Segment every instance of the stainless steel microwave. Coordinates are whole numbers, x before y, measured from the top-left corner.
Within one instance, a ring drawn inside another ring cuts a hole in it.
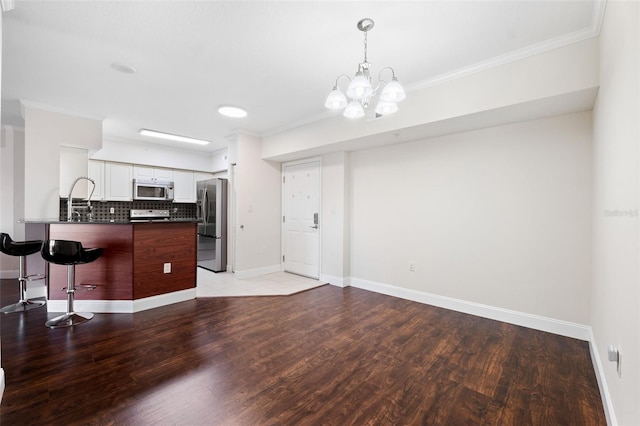
[[[133,181],[133,200],[140,200],[171,201],[174,199],[174,182],[168,181],[151,181],[135,179]]]

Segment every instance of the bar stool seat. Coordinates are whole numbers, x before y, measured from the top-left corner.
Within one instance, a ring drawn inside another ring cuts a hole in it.
[[[29,275],[25,275],[26,271],[26,256],[36,253],[41,250],[43,240],[19,241],[13,241],[9,235],[5,233],[0,233],[0,252],[4,253],[11,256],[15,256],[19,257],[19,275],[18,279],[20,288],[20,299],[17,303],[3,307],[0,312],[7,314],[10,313],[23,312],[46,305],[46,301],[42,300],[31,300],[26,298],[26,282],[44,278],[44,276],[39,274]]]
[[[67,265],[67,285],[66,289],[67,297],[67,310],[66,314],[56,317],[46,322],[45,325],[51,328],[66,327],[71,326],[85,322],[93,318],[93,313],[76,313],[73,306],[75,289],[75,266],[79,264],[84,264],[92,262],[99,258],[103,252],[103,248],[84,248],[80,242],[65,240],[53,240],[46,240],[42,246],[41,253],[42,257],[47,261],[54,264]]]

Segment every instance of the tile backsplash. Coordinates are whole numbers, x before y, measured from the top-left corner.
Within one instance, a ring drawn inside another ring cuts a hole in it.
[[[129,220],[130,209],[158,209],[169,210],[171,219],[189,219],[196,218],[196,203],[180,203],[156,201],[133,201],[129,202],[119,201],[91,201],[92,211],[92,219],[98,221],[106,221],[111,220],[120,221]],[[59,220],[66,220],[67,216],[67,200],[61,198],[59,205]],[[87,219],[85,211],[81,211],[81,220]],[[114,213],[110,213],[110,208],[114,208]]]

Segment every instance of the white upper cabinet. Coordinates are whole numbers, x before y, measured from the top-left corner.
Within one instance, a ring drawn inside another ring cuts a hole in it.
[[[132,201],[132,189],[133,167],[131,164],[105,162],[105,200],[124,201]]]
[[[194,173],[193,171],[179,170],[173,170],[174,192],[174,202],[181,202],[188,203],[195,202],[195,194]]]
[[[166,168],[143,166],[135,165],[133,168],[133,172],[134,178],[139,180],[154,181],[174,181],[174,170]]]
[[[91,197],[91,200],[102,200],[105,198],[104,183],[105,165],[104,161],[89,160],[88,165],[88,177],[94,180],[95,184],[95,188]],[[89,186],[89,194],[91,190],[91,184],[88,184]]]

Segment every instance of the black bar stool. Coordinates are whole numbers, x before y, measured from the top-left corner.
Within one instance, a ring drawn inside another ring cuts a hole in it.
[[[20,299],[17,303],[3,307],[0,311],[5,314],[19,312],[23,312],[46,305],[46,301],[42,300],[30,300],[26,298],[26,282],[45,278],[43,275],[35,274],[26,276],[26,256],[39,252],[44,241],[37,240],[18,242],[12,240],[8,234],[4,233],[0,233],[0,251],[8,255],[19,257],[19,283]]]
[[[103,248],[84,248],[80,242],[64,240],[52,240],[44,241],[41,252],[43,258],[48,262],[63,265],[67,265],[67,285],[66,289],[67,297],[67,310],[66,314],[56,317],[46,322],[45,325],[51,328],[66,327],[71,326],[85,322],[93,318],[94,313],[75,313],[73,305],[74,301],[75,285],[75,265],[89,263],[94,261],[101,256],[103,252]]]

